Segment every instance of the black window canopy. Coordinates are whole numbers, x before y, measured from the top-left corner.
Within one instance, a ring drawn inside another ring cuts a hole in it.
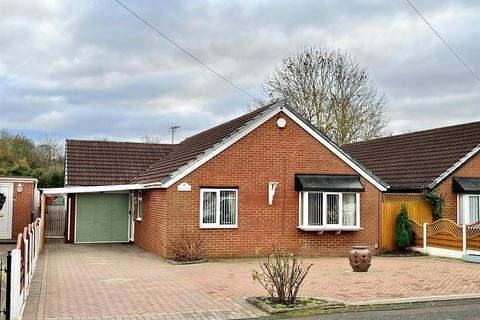
[[[314,191],[347,192],[361,192],[366,191],[360,181],[360,177],[356,175],[336,175],[314,174],[295,174],[295,191]]]
[[[454,193],[475,194],[480,194],[480,178],[467,178],[453,177],[453,191]]]

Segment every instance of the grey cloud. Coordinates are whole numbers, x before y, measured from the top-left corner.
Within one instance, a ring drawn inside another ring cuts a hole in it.
[[[168,141],[168,124],[175,123],[182,126],[178,134],[182,138],[243,113],[250,100],[207,71],[143,25],[113,1],[98,2],[94,1],[3,1],[0,6],[0,37],[0,126],[11,130],[48,131],[59,133],[62,137],[87,138],[105,136],[115,139],[135,140],[146,134],[157,135]],[[400,132],[478,119],[478,85],[424,24],[403,1],[227,1],[125,1],[126,4],[208,64],[253,94],[262,96],[261,84],[285,55],[294,52],[307,45],[326,45],[347,50],[362,64],[366,65],[379,90],[387,95],[392,131]],[[480,73],[478,33],[479,28],[480,3],[476,1],[453,1],[437,2],[416,0],[415,3],[476,71]]]

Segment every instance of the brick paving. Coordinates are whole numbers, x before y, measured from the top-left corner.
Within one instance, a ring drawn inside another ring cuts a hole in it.
[[[67,245],[56,242],[49,244],[34,278],[41,293],[29,295],[23,319],[77,318],[96,317],[121,317],[130,319],[201,320],[215,320],[257,317],[264,314],[245,302],[243,297],[263,294],[262,288],[250,278],[252,270],[258,269],[258,259],[217,260],[202,264],[177,266],[171,265],[133,245]],[[302,295],[325,297],[342,300],[349,303],[401,298],[472,294],[480,294],[480,265],[449,259],[426,257],[397,258],[375,257],[370,271],[364,274],[351,272],[346,258],[318,258],[305,260],[314,264],[301,291]]]

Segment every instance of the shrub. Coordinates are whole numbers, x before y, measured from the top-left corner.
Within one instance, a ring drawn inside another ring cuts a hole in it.
[[[408,211],[406,203],[402,203],[400,211],[396,218],[395,240],[399,247],[403,249],[407,248],[410,244],[412,240],[412,227],[411,222],[408,216]]]
[[[173,260],[183,262],[200,260],[205,258],[204,239],[200,233],[196,232],[184,232],[175,238],[171,239],[168,246],[169,255],[171,256]]]
[[[267,292],[271,299],[272,303],[278,303],[286,305],[290,305],[295,303],[299,290],[305,279],[312,265],[313,264],[304,264],[302,260],[299,260],[298,255],[292,252],[280,249],[274,247],[272,253],[267,257],[267,261],[260,263],[261,272],[256,271],[252,273],[252,278],[260,283]]]
[[[443,195],[442,194],[438,194],[436,189],[432,189],[434,190],[424,190],[423,192],[423,196],[427,202],[431,205],[432,209],[432,216],[434,221],[435,221],[442,218],[442,210],[445,204],[445,200]]]

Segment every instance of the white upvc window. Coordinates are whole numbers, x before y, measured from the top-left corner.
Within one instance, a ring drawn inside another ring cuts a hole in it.
[[[200,228],[238,228],[238,223],[237,211],[238,207],[238,190],[230,188],[201,188],[200,193]]]
[[[480,194],[458,194],[457,197],[458,206],[457,213],[457,218],[458,224],[472,224],[476,222],[480,221]]]
[[[306,230],[318,231],[327,230],[356,230],[360,229],[360,193],[349,193],[310,191],[308,192],[300,192],[299,201],[300,201],[299,224],[299,228]]]
[[[140,221],[142,221],[143,213],[143,205],[142,192],[140,191],[135,191],[131,193],[131,203],[132,203],[131,207],[131,211],[135,220]]]

